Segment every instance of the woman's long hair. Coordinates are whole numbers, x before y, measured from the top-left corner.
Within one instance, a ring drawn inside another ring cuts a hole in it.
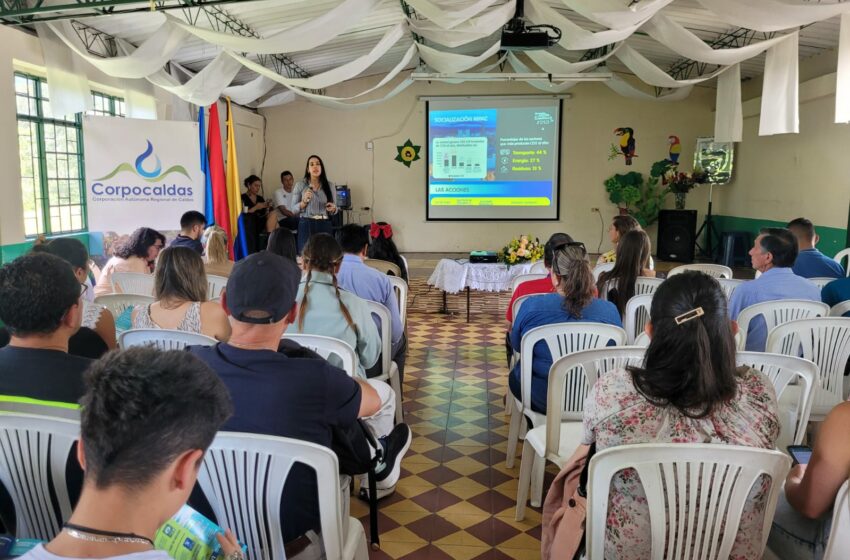
[[[394,242],[391,237],[386,237],[383,229],[379,229],[377,237],[370,237],[370,243],[367,249],[367,257],[371,259],[378,259],[390,262],[396,264],[401,271],[401,277],[408,282],[408,272],[404,262]],[[377,226],[386,226],[388,222],[377,222]]]
[[[341,246],[329,233],[319,233],[311,236],[303,250],[302,256],[304,266],[307,271],[303,296],[299,309],[298,324],[299,330],[303,330],[303,324],[308,308],[308,296],[310,291],[312,272],[328,273],[332,276],[332,280],[340,310],[350,328],[354,331],[355,335],[359,337],[359,330],[347,307],[341,299],[336,274],[336,267],[342,262],[343,254]]]
[[[617,307],[621,316],[624,314],[626,305],[629,299],[634,296],[636,279],[642,274],[644,269],[649,268],[651,246],[649,236],[642,230],[630,230],[617,243],[615,264],[613,269],[600,274],[597,284],[600,297],[607,299],[607,290],[616,290],[615,296],[611,300]]]
[[[266,250],[290,260],[296,263],[297,253],[297,248],[296,239],[292,232],[284,228],[279,228],[272,231],[268,239]]]
[[[321,167],[321,174],[319,178],[321,185],[321,187],[326,196],[328,202],[333,202],[334,199],[327,176],[325,164],[321,158],[317,155],[310,155],[305,166],[305,172],[303,178],[303,180],[309,187],[311,178],[309,170],[309,165],[310,159],[316,158],[319,162]]]
[[[580,243],[565,243],[554,247],[553,254],[552,271],[558,278],[558,291],[564,295],[563,308],[578,320],[582,317],[582,311],[593,299],[594,288],[593,277],[585,248]]]
[[[166,240],[164,235],[153,229],[145,227],[142,227],[137,229],[131,234],[127,240],[117,246],[113,253],[117,257],[125,259],[136,256],[147,260],[148,249],[155,244],[157,240],[161,241],[164,245]]]
[[[734,398],[737,389],[734,339],[727,309],[727,301],[719,284],[714,278],[700,272],[689,271],[665,280],[653,295],[650,316],[653,333],[642,367],[629,366],[635,388],[655,406],[673,406],[689,418],[701,418],[711,414],[717,406]]]
[[[620,238],[624,236],[630,231],[642,229],[637,219],[630,215],[615,215],[612,220],[612,224],[619,234]]]
[[[206,262],[210,264],[223,264],[229,262],[229,255],[227,247],[227,236],[225,230],[219,226],[214,225],[207,228],[204,233],[204,237],[206,238],[205,247]]]
[[[203,302],[207,300],[207,278],[202,258],[196,251],[185,247],[177,247],[165,248],[160,254],[156,265],[154,283],[156,301],[169,300],[195,302]]]

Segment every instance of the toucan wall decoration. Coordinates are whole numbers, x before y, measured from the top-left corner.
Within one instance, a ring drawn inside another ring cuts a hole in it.
[[[637,156],[635,152],[636,147],[634,130],[629,127],[623,127],[614,129],[614,134],[620,137],[619,145],[612,144],[608,160],[616,159],[619,156],[623,156],[625,160],[625,165],[632,165],[632,159]]]

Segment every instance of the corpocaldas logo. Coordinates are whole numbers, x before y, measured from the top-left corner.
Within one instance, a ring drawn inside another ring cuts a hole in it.
[[[121,162],[107,174],[93,181],[89,186],[92,196],[101,201],[170,201],[189,198],[193,196],[192,178],[184,166],[176,163],[171,165],[164,171],[162,163],[150,139],[146,139],[146,147],[135,159],[133,163]]]

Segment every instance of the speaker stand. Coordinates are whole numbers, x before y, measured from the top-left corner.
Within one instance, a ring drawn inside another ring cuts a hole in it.
[[[720,236],[717,231],[713,222],[713,213],[712,215],[713,204],[712,200],[714,183],[710,183],[709,189],[709,195],[708,208],[702,224],[696,234],[695,241],[695,245],[699,250],[699,255],[708,258],[715,263],[714,247],[714,241],[717,240],[717,247],[718,249],[721,241]],[[700,237],[705,231],[705,241],[704,246],[700,245]]]

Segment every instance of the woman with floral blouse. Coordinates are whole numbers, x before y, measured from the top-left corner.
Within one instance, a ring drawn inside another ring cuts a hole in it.
[[[718,281],[700,272],[687,272],[668,279],[660,286],[654,296],[646,329],[651,338],[642,367],[628,367],[601,376],[586,400],[584,415],[585,445],[595,442],[597,451],[620,445],[644,443],[711,443],[773,448],[780,429],[776,397],[772,384],[761,372],[747,367],[736,368],[734,336],[737,326],[728,317],[726,300]],[[651,536],[646,495],[634,470],[626,469],[613,479],[608,512],[605,558],[623,560],[651,558]],[[770,482],[766,478],[752,488],[744,511],[731,559],[761,559],[763,515]]]

